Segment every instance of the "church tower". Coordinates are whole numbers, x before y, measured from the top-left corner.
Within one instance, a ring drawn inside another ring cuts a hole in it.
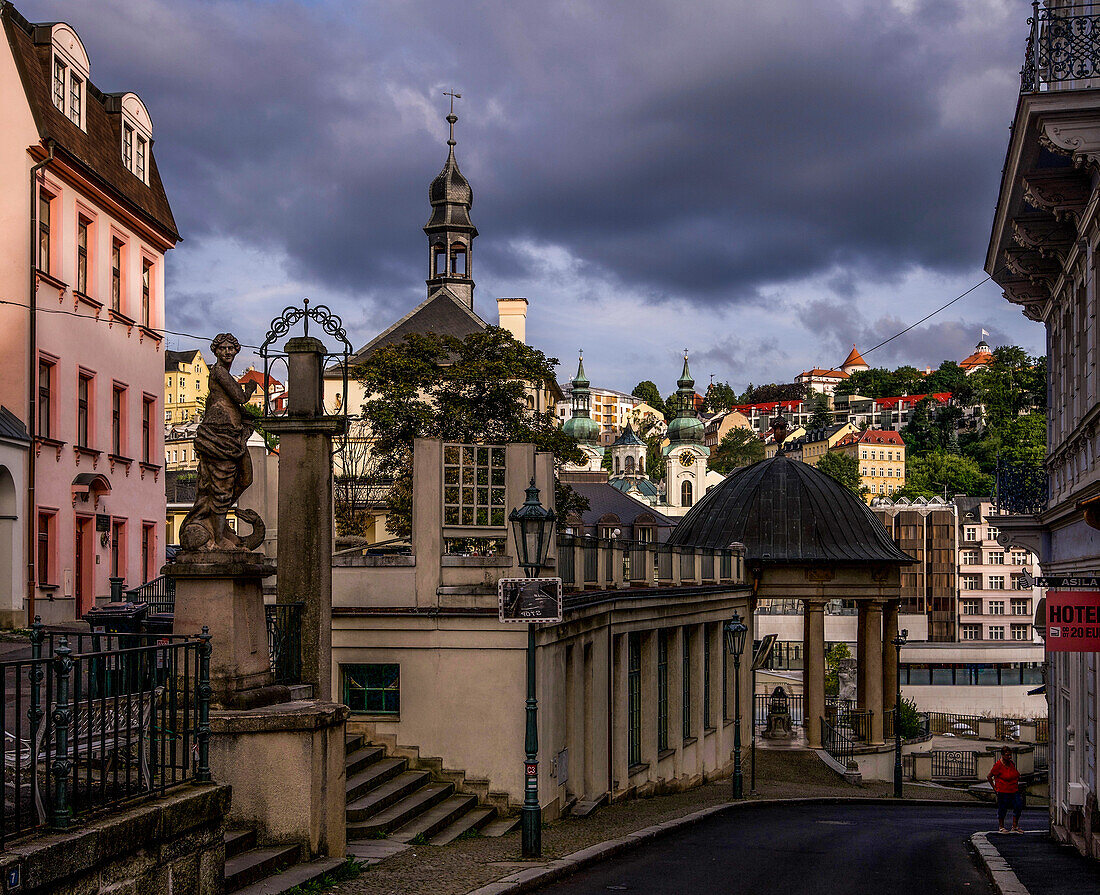
[[[451,93],[451,110],[446,119],[449,125],[448,156],[443,168],[430,186],[429,195],[432,211],[431,218],[424,228],[429,244],[429,276],[427,283],[429,296],[444,287],[471,310],[473,309],[472,244],[478,233],[471,220],[472,190],[469,183],[460,171],[455,156],[454,126],[458,119],[453,110],[453,101],[461,95]]]
[[[667,435],[669,442],[662,450],[667,459],[666,474],[666,502],[671,511],[661,509],[671,515],[681,515],[704,495],[706,486],[707,460],[711,451],[704,443],[704,425],[696,412],[694,381],[689,370],[687,353],[685,350],[683,370],[677,384],[675,415],[669,424]]]
[[[579,360],[577,373],[571,384],[571,416],[563,423],[563,431],[574,438],[585,457],[584,464],[566,464],[566,468],[575,471],[600,471],[605,450],[600,443],[600,425],[590,417],[590,384],[583,369],[583,354]]]

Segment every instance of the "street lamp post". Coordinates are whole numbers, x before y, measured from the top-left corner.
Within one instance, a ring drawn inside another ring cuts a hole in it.
[[[901,688],[900,661],[901,647],[907,643],[907,629],[902,629],[892,642],[896,650],[896,686],[894,720],[895,748],[894,779],[894,797],[899,799],[903,798],[902,787],[903,776],[902,765],[902,742],[900,717],[901,709]]]
[[[724,626],[725,641],[727,653],[734,658],[735,681],[735,719],[734,742],[734,767],[732,779],[732,799],[737,800],[743,799],[743,782],[741,764],[741,708],[739,680],[740,676],[740,659],[744,648],[748,627],[742,623],[740,615],[735,613],[731,621]]]
[[[522,857],[527,858],[541,858],[541,811],[538,788],[538,742],[535,653],[536,646],[535,625],[528,622],[528,639],[526,659],[527,685],[525,747],[525,782],[524,801],[521,813],[522,827]],[[523,506],[513,509],[509,516],[516,544],[518,561],[528,578],[537,578],[548,554],[555,521],[554,512],[543,507],[539,499],[539,491],[532,477]]]

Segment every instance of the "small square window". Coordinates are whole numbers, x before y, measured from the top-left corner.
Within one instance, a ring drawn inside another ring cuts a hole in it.
[[[340,665],[343,684],[343,700],[352,712],[374,714],[399,714],[400,706],[399,665],[395,663],[376,663],[372,664]]]

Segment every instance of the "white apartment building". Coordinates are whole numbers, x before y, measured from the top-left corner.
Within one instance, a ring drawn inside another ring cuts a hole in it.
[[[600,425],[600,444],[605,447],[610,446],[632,418],[632,410],[642,403],[641,399],[616,390],[590,385],[590,417]],[[556,402],[556,413],[562,424],[572,416],[571,390],[567,386],[563,400]]]

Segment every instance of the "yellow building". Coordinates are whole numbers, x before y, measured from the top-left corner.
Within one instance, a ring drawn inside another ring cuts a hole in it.
[[[869,490],[866,498],[869,502],[874,496],[893,495],[905,485],[905,444],[900,434],[891,430],[867,429],[842,439],[834,449],[858,458],[861,483]]]
[[[197,417],[187,424],[171,426],[166,429],[165,438],[165,469],[170,470],[197,470],[198,460],[194,445],[194,440],[198,422]]]
[[[768,430],[762,437],[765,442],[765,458],[767,459],[776,456],[779,446],[774,437],[774,430]],[[794,426],[786,435],[782,443],[785,447],[785,451],[792,443],[806,435],[806,431],[804,427],[800,426]]]
[[[842,424],[838,424],[822,429],[810,430],[800,438],[800,454],[797,458],[811,466],[816,466],[819,460],[831,449],[845,439],[858,433],[858,428],[849,422]]]
[[[209,368],[199,350],[179,351],[166,350],[165,355],[165,426],[185,425],[199,418],[208,392],[208,380]]]

